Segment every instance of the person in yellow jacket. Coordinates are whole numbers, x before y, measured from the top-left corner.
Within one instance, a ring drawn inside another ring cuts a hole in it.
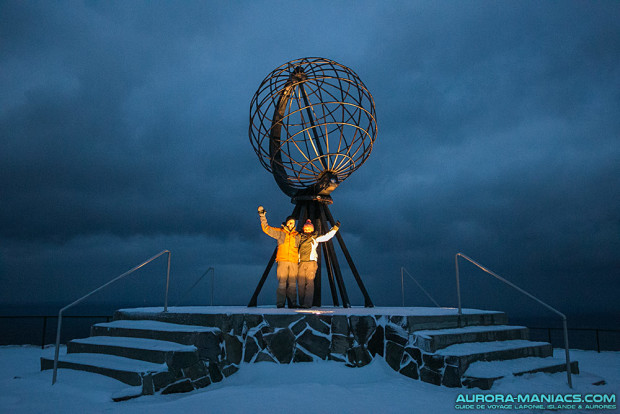
[[[278,286],[276,292],[276,303],[278,308],[284,307],[285,303],[285,299],[288,299],[289,308],[298,308],[297,299],[297,284],[299,253],[298,249],[300,241],[300,235],[295,228],[296,221],[294,217],[289,216],[280,228],[273,227],[269,226],[266,217],[266,212],[261,205],[258,209],[262,230],[268,235],[276,240],[278,245],[276,257]]]

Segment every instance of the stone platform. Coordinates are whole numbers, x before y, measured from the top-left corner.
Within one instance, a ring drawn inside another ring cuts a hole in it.
[[[340,362],[352,367],[364,366],[377,357],[384,358],[394,370],[413,379],[451,387],[471,386],[489,388],[497,378],[507,375],[538,371],[558,372],[565,369],[565,362],[552,358],[551,344],[529,341],[527,327],[509,325],[504,312],[464,309],[460,316],[455,308],[395,308],[391,307],[357,308],[277,309],[273,307],[170,307],[166,313],[160,308],[121,309],[115,312],[113,322],[93,325],[90,338],[71,341],[67,344],[67,354],[60,359],[59,366],[96,372],[116,378],[131,385],[140,387],[140,394],[184,392],[203,387],[232,375],[246,363],[294,363],[327,360]],[[495,361],[492,375],[480,367],[479,361]],[[42,357],[42,369],[50,369],[54,362]],[[576,373],[578,369],[575,362],[570,369]],[[468,375],[469,365],[477,367]],[[502,371],[502,361],[509,361]]]

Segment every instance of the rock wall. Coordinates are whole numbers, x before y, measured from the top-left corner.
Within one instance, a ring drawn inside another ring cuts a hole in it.
[[[458,365],[458,361],[453,361],[443,356],[424,352],[421,348],[416,346],[417,337],[411,334],[414,330],[423,329],[410,324],[407,318],[393,317],[386,323],[385,359],[389,366],[396,371],[408,377],[437,385],[443,385],[451,387],[461,387],[461,371]],[[440,326],[444,328],[449,326]]]
[[[248,363],[264,362],[285,363],[310,362],[320,360],[337,361],[353,367],[365,366],[378,356],[384,358],[391,368],[408,377],[439,385],[461,387],[461,369],[459,361],[438,355],[425,353],[416,345],[414,331],[424,329],[436,329],[456,327],[459,322],[456,316],[427,317],[423,316],[341,315],[305,313],[283,314],[229,314],[125,313],[118,311],[114,319],[151,319],[167,322],[216,328],[208,334],[197,335],[194,345],[198,348],[200,361],[190,368],[176,374],[181,378],[162,392],[180,392],[203,387],[233,374],[239,369],[241,362]],[[471,315],[460,323],[464,325],[489,325],[502,322],[502,314]]]

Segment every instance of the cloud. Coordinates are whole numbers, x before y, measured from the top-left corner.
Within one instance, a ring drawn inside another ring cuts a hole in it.
[[[51,298],[43,287],[50,278],[86,291],[82,269],[96,268],[98,282],[158,250],[172,246],[181,272],[195,273],[216,262],[219,277],[251,286],[222,285],[221,300],[240,303],[264,268],[274,244],[258,227],[256,207],[264,204],[274,225],[291,213],[293,206],[258,162],[247,137],[250,99],[265,76],[283,62],[305,56],[324,56],[349,66],[358,73],[375,98],[380,133],[368,162],[334,191],[333,216],[341,221],[349,248],[377,303],[399,304],[399,266],[408,266],[449,304],[455,298],[442,287],[453,284],[453,255],[460,250],[569,308],[588,309],[579,294],[590,288],[600,299],[600,310],[617,306],[609,288],[618,269],[620,182],[620,118],[619,28],[617,8],[607,2],[554,4],[421,3],[319,2],[309,9],[290,2],[186,3],[179,5],[144,3],[39,3],[6,2],[1,6],[0,97],[0,277],[9,287],[0,303],[24,296],[19,280],[26,274],[37,301]],[[568,281],[577,287],[558,296],[556,287]],[[487,292],[491,288],[474,284],[471,289]]]

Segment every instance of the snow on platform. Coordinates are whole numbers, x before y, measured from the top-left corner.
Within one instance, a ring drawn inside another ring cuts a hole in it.
[[[318,314],[341,315],[361,315],[412,316],[454,316],[458,315],[458,309],[447,307],[436,308],[426,307],[375,307],[369,308],[361,306],[348,308],[336,307],[320,307],[308,309],[300,309],[278,308],[274,306],[260,306],[256,307],[236,306],[189,306],[185,307],[168,307],[168,313],[214,314],[255,314],[259,315],[272,314],[282,315],[283,314]],[[163,307],[144,307],[140,308],[119,309],[119,312],[144,314],[145,313],[160,313],[164,311]],[[462,308],[463,315],[488,314],[499,314],[503,312]]]

